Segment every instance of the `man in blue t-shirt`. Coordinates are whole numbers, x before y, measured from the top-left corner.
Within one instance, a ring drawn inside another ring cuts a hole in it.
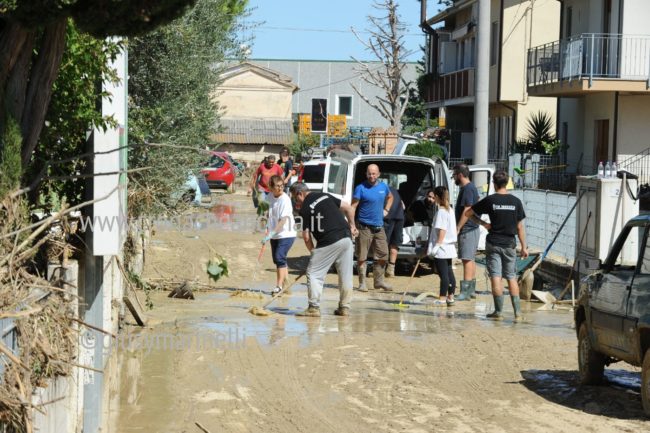
[[[470,175],[469,167],[464,164],[458,164],[453,169],[453,178],[456,185],[461,187],[456,201],[455,212],[458,240],[458,257],[462,260],[463,266],[463,279],[460,283],[461,293],[456,299],[460,301],[467,301],[475,297],[475,292],[476,282],[475,275],[476,271],[475,258],[480,238],[480,230],[478,224],[470,220],[465,216],[465,212],[479,201],[479,194],[477,188],[469,179]]]
[[[377,164],[370,164],[366,172],[366,180],[355,188],[353,196],[352,205],[356,210],[357,224],[359,235],[356,241],[356,251],[358,263],[359,281],[359,291],[368,291],[365,283],[366,271],[366,263],[369,251],[372,247],[374,261],[373,268],[374,289],[392,290],[392,287],[384,283],[384,276],[388,254],[388,245],[384,227],[384,219],[388,214],[393,202],[393,196],[388,186],[379,181],[380,172]]]

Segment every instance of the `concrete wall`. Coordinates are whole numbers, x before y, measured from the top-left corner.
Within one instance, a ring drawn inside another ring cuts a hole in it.
[[[527,241],[531,252],[543,252],[557,232],[576,200],[575,194],[560,193],[530,189],[509,191],[514,195],[518,197],[523,203],[526,215],[525,224]],[[565,225],[550,251],[548,257],[562,264],[572,264],[575,256],[575,231],[576,215],[574,210],[568,219]]]
[[[218,87],[217,92],[214,96],[219,102],[224,111],[223,117],[230,118],[254,117],[258,118],[279,119],[291,119],[292,95],[292,89],[258,74],[253,71],[247,71],[229,78]]]
[[[356,62],[350,61],[283,60],[263,59],[251,59],[250,62],[290,76],[299,89],[293,96],[291,106],[292,113],[311,113],[311,100],[317,98],[328,100],[328,113],[336,115],[337,96],[352,96],[352,115],[348,117],[348,126],[389,127],[389,122],[385,119],[373,108],[359,97],[350,84],[353,84],[366,96],[372,101],[379,96],[384,96],[381,89],[367,84],[360,78]],[[417,78],[416,63],[408,63],[404,71],[404,79],[414,85]],[[375,69],[382,67],[379,62],[372,62],[370,68]]]
[[[579,172],[587,174],[591,174],[591,172],[586,172],[582,170],[584,157],[583,153],[584,133],[584,98],[560,98],[560,109],[558,123],[560,127],[560,139],[562,139],[562,133],[565,122],[567,126],[566,144],[569,146],[567,150],[567,171],[574,173]],[[591,171],[591,160],[588,160],[587,169]]]
[[[634,155],[650,147],[650,96],[644,95],[621,95],[619,98],[619,113],[618,136],[617,151],[619,160],[623,160],[626,155]]]
[[[650,18],[650,2],[647,0],[624,0],[623,17],[623,33],[633,35],[647,35],[649,32],[648,25],[648,21]]]

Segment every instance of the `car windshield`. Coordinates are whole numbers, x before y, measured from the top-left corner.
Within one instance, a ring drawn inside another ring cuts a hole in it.
[[[304,169],[302,181],[306,183],[322,183],[324,179],[325,164],[320,164],[318,165],[308,165],[304,166]]]
[[[208,162],[209,167],[214,168],[222,168],[225,163],[224,159],[218,156],[214,155],[210,158],[209,164]]]

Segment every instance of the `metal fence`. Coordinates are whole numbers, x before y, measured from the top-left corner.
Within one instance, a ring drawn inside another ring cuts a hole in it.
[[[450,169],[459,164],[473,165],[473,158],[448,158],[448,165],[449,169]],[[496,170],[503,170],[508,171],[508,160],[502,159],[488,159],[488,164],[493,164]]]
[[[578,36],[553,42],[535,47],[528,50],[527,79],[528,86],[544,84],[567,80],[588,78],[590,87],[593,80],[599,78],[635,80],[650,80],[650,36],[641,36],[620,34],[586,33]]]
[[[561,155],[525,154],[514,154],[510,156],[510,160],[508,172],[511,177],[516,188],[529,188],[554,191],[567,192],[574,192],[576,185],[576,174],[566,173],[566,166]]]
[[[650,148],[649,148],[620,162],[618,168],[620,170],[625,170],[637,176],[638,176],[638,185],[646,185],[650,184]]]

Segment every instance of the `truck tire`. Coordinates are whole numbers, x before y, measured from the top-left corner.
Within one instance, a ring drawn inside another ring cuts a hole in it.
[[[603,378],[606,357],[593,349],[588,333],[587,325],[584,321],[580,327],[578,335],[578,352],[579,374],[579,382],[584,385],[596,385],[601,383]]]
[[[647,349],[643,360],[642,367],[641,395],[644,414],[648,417],[650,417],[650,348]]]

